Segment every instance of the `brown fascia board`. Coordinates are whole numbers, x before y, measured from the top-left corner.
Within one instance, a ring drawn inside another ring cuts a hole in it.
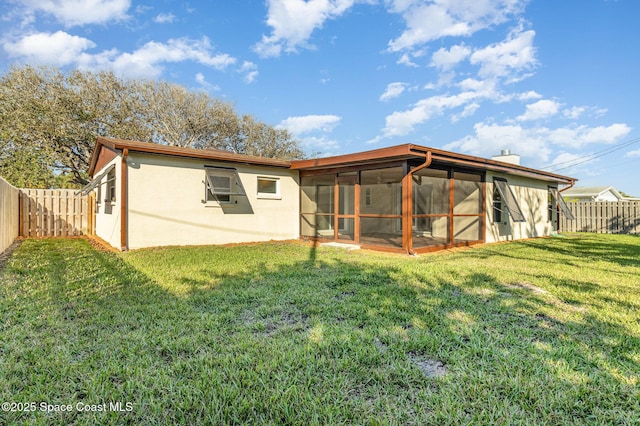
[[[132,141],[114,138],[98,137],[96,143],[92,156],[88,172],[91,176],[94,173],[97,160],[99,156],[99,152],[103,147],[114,151],[120,151],[127,149],[131,152],[135,152],[164,155],[187,158],[193,158],[256,165],[289,168],[291,164],[291,161],[239,154],[221,150],[186,148],[162,145],[149,142]]]
[[[528,177],[546,181],[570,184],[575,183],[577,179],[570,177],[540,170],[527,167],[499,161],[478,157],[455,153],[426,147],[414,146],[414,149],[419,151],[428,150],[432,152],[433,161],[447,162],[455,164],[509,174]]]
[[[411,150],[412,145],[408,144],[401,145],[362,152],[314,159],[300,160],[295,160],[291,162],[291,169],[298,170],[314,170],[326,168],[345,167],[357,165],[365,165],[391,161],[401,159],[407,159],[417,157]]]
[[[411,144],[405,144],[396,146],[357,153],[307,160],[295,160],[291,162],[291,168],[299,170],[317,170],[325,168],[333,168],[345,166],[363,165],[369,165],[392,160],[407,159],[423,159],[426,152],[431,152],[433,161],[444,164],[453,164],[483,170],[488,170],[510,174],[529,177],[547,181],[570,184],[576,181],[576,179],[518,165],[462,154]]]

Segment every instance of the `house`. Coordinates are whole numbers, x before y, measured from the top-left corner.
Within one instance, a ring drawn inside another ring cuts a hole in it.
[[[233,154],[225,151],[179,148],[150,143],[98,138],[90,163],[89,173],[94,180],[82,190],[96,192],[96,234],[111,245],[122,250],[156,246],[220,244],[258,241],[297,239],[299,235],[297,222],[299,180],[297,171],[290,169],[290,162],[272,159]]]
[[[636,200],[637,199],[624,197],[612,186],[598,186],[596,187],[579,187],[571,188],[563,192],[563,195],[567,201],[575,202],[578,201],[585,201],[589,202],[596,201],[607,201],[612,202]]]
[[[226,151],[189,149],[99,137],[88,170],[93,179],[82,191],[96,193],[96,234],[110,244],[123,250],[155,246],[238,243],[300,238],[351,243],[367,248],[408,253],[416,253],[473,244],[547,236],[558,230],[558,213],[570,214],[558,192],[561,185],[574,185],[575,179],[507,162],[476,157],[410,144],[345,155],[316,159],[287,161],[235,154]]]

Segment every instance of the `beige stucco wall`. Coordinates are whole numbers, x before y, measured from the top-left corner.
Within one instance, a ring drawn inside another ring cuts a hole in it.
[[[507,241],[545,236],[550,236],[555,225],[548,220],[547,214],[548,198],[548,182],[522,177],[488,172],[486,179],[487,184],[486,205],[487,216],[486,223],[486,242]],[[506,179],[511,187],[527,222],[513,222],[510,215],[503,213],[502,218],[502,223],[493,223],[493,196],[494,187],[493,180],[494,176]]]
[[[120,249],[120,232],[121,202],[122,198],[121,191],[121,157],[117,156],[102,169],[95,172],[94,176],[101,174],[111,165],[115,165],[116,181],[115,180],[116,202],[111,202],[105,201],[107,186],[107,175],[102,178],[100,197],[102,199],[98,201],[97,189],[95,190],[96,194],[96,235],[104,240],[114,247]]]
[[[298,172],[282,168],[237,164],[136,153],[131,153],[128,158],[128,245],[130,249],[156,246],[220,244],[295,239],[299,237],[299,197]],[[216,202],[205,202],[205,166],[235,167],[247,196],[232,196],[233,204],[221,205]],[[257,192],[257,177],[279,177],[280,199],[259,198]]]

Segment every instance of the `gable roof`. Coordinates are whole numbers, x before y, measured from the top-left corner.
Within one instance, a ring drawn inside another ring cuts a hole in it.
[[[568,197],[573,197],[586,198],[588,197],[595,198],[599,196],[608,191],[610,191],[616,198],[621,199],[625,198],[612,186],[598,186],[594,187],[576,187],[563,191],[563,196]]]
[[[500,161],[483,158],[412,144],[405,144],[352,154],[306,160],[292,160],[291,169],[306,170],[318,170],[332,168],[352,166],[367,165],[405,159],[420,159],[424,161],[426,154],[430,152],[433,163],[460,165],[464,167],[482,170],[487,170],[509,174],[529,177],[546,181],[568,184],[574,183],[576,179],[569,177]]]
[[[101,151],[105,148],[113,152],[122,151],[126,149],[130,152],[139,152],[144,153],[210,160],[239,163],[253,165],[258,165],[288,168],[292,165],[290,161],[270,158],[238,154],[229,151],[208,149],[201,149],[187,148],[163,145],[149,142],[131,141],[113,138],[98,137],[92,155],[88,171],[89,175],[93,177]]]

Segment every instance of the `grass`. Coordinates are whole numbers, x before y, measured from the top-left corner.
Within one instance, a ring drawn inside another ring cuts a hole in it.
[[[273,243],[231,247],[201,247],[149,249],[120,254],[98,251],[83,239],[36,239],[23,241],[0,273],[0,401],[74,405],[70,412],[0,412],[0,423],[76,424],[640,424],[640,237],[577,234],[561,239],[543,239],[479,247],[469,250],[412,257],[328,248],[315,248],[299,243]],[[132,403],[132,411],[78,412],[76,402],[87,404]]]

